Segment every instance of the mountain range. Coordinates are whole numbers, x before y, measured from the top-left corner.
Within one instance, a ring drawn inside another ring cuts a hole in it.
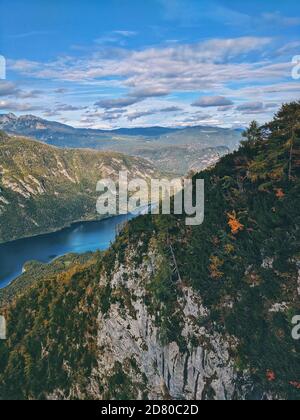
[[[102,151],[77,149],[63,149],[48,145],[41,142],[18,136],[10,136],[0,131],[0,242],[10,241],[18,238],[40,234],[62,228],[76,221],[95,220],[99,218],[96,212],[96,205],[97,197],[96,188],[97,182],[104,178],[112,178],[117,180],[120,169],[129,172],[129,178],[141,178],[146,179],[162,175],[149,161],[135,157],[129,157],[119,153]]]
[[[114,244],[104,253],[89,254],[84,257],[67,256],[48,265],[31,265],[25,274],[27,286],[13,295],[1,306],[8,323],[8,340],[0,342],[0,399],[115,400],[300,400],[300,343],[292,334],[295,316],[300,313],[299,243],[300,153],[299,103],[284,106],[265,131],[253,126],[239,150],[222,158],[214,167],[195,175],[194,179],[204,179],[206,187],[204,224],[192,228],[185,225],[185,215],[154,215],[142,216],[128,223]]]
[[[178,131],[180,129],[165,128],[161,127],[129,128],[122,128],[114,130],[87,129],[85,128],[75,128],[65,124],[57,122],[49,121],[33,115],[25,115],[18,117],[12,113],[0,115],[0,126],[2,130],[16,134],[21,134],[34,137],[38,137],[46,142],[54,134],[77,135],[79,134],[89,136],[106,136],[120,135],[129,136],[146,136],[153,137]]]
[[[191,170],[201,170],[217,161],[221,156],[236,149],[240,143],[242,133],[238,130],[226,129],[215,127],[197,127],[175,128],[154,127],[111,130],[111,131],[76,128],[56,122],[49,121],[30,115],[26,115],[18,117],[13,114],[0,115],[0,129],[10,134],[32,137],[53,146],[64,148],[86,148],[118,152],[133,156],[141,157],[150,160],[154,165],[162,170],[166,170],[177,175],[184,175]],[[185,160],[182,158],[184,152]]]

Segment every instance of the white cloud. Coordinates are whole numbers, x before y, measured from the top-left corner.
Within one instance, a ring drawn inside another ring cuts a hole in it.
[[[21,33],[10,36],[10,38],[15,39],[19,39],[32,37],[39,36],[49,35],[53,33],[52,32],[46,31],[28,31],[30,32]]]
[[[36,105],[25,103],[21,103],[10,101],[4,100],[0,100],[0,110],[10,111],[17,112],[21,112],[38,111],[42,108],[41,107]]]
[[[151,109],[144,111],[140,111],[129,113],[127,115],[127,119],[130,121],[134,121],[143,117],[148,116],[159,114],[173,113],[178,112],[182,110],[180,107],[172,106],[168,107],[155,109]]]
[[[113,32],[116,34],[124,37],[128,37],[127,38],[136,36],[139,34],[135,31],[121,30],[117,30]]]
[[[289,17],[285,16],[278,12],[274,12],[270,13],[263,13],[262,18],[268,23],[283,26],[299,26],[300,24],[300,18],[298,17]]]
[[[295,52],[300,50],[300,41],[293,41],[284,45],[278,49],[278,53],[280,54],[291,53],[295,53]]]
[[[223,25],[241,26],[249,24],[253,18],[247,14],[235,10],[228,7],[223,6],[212,0],[208,3],[201,3],[197,0],[159,0],[163,8],[165,18],[168,20],[174,20],[183,24],[191,26],[200,21],[207,20],[218,22]]]
[[[220,96],[206,96],[200,98],[191,105],[195,107],[200,107],[204,108],[213,107],[228,106],[233,105],[232,101],[224,97]]]
[[[259,111],[263,110],[264,106],[265,105],[261,102],[253,102],[249,103],[245,103],[236,107],[237,110],[242,111]]]
[[[31,99],[39,97],[43,92],[40,90],[29,90],[25,91],[20,89],[15,83],[5,80],[0,80],[0,97],[12,97],[20,99]]]
[[[190,44],[161,48],[149,48],[139,51],[135,51],[108,49],[95,52],[89,56],[84,58],[68,57],[61,57],[50,63],[39,63],[20,60],[9,62],[10,68],[24,75],[42,79],[63,80],[73,82],[83,83],[97,79],[112,78],[124,78],[123,85],[130,87],[141,89],[149,87],[149,83],[156,81],[156,85],[163,89],[172,88],[181,81],[179,88],[194,90],[196,84],[202,83],[202,87],[216,82],[217,77],[221,82],[233,76],[232,71],[240,77],[246,78],[245,71],[253,70],[253,65],[247,63],[245,58],[243,63],[233,61],[241,56],[245,57],[250,53],[256,51],[262,51],[272,40],[268,38],[242,37],[234,39],[215,39],[195,44]]]
[[[166,107],[182,107],[185,112],[197,119],[193,113],[194,109],[191,105],[196,94],[202,97],[193,105],[206,108],[219,107],[212,110],[219,115],[221,120],[230,115],[230,121],[239,121],[239,113],[246,111],[232,110],[233,101],[238,106],[246,102],[279,103],[299,96],[299,83],[282,82],[290,77],[292,66],[290,62],[280,62],[264,58],[264,52],[272,47],[278,60],[278,46],[274,47],[272,38],[260,37],[243,37],[232,39],[213,39],[192,44],[171,44],[137,50],[132,50],[103,46],[72,56],[61,56],[52,62],[42,63],[25,60],[9,61],[9,69],[25,77],[33,78],[36,83],[52,83],[50,100],[55,97],[52,93],[62,94],[72,87],[71,92],[76,92],[76,105],[64,105],[64,110],[47,104],[48,112],[57,112],[80,111],[89,105],[91,113],[95,113],[102,108],[94,120],[115,124],[128,125],[128,115],[132,114],[131,119],[144,125],[148,123],[166,123],[166,115],[162,116],[152,111]],[[170,111],[168,120],[170,124],[178,124],[184,121]],[[58,83],[66,88],[53,91],[53,83]],[[271,108],[265,106],[262,114],[271,113]],[[30,95],[38,92],[33,90],[26,93]],[[12,96],[18,98],[16,90]],[[137,117],[138,113],[143,113],[142,117]],[[93,120],[93,116],[85,116],[89,119]],[[232,82],[237,86],[232,88]],[[41,110],[45,109],[42,103]]]
[[[127,96],[129,97],[125,97],[116,99],[102,99],[95,103],[95,106],[106,109],[111,109],[126,108],[139,102],[143,100],[143,98],[139,98],[133,97]]]
[[[276,103],[272,102],[267,103],[259,102],[246,102],[236,107],[236,110],[241,112],[243,115],[247,115],[256,114],[263,115],[266,113],[273,112],[280,106]]]
[[[56,104],[54,112],[66,112],[77,111],[87,109],[87,107],[85,106],[76,106],[68,104]]]
[[[283,16],[279,11],[271,12],[265,12],[260,15],[243,13],[238,10],[222,5],[216,1],[212,0],[208,3],[201,3],[197,0],[159,0],[163,8],[164,16],[167,20],[174,20],[182,24],[192,26],[202,21],[207,21],[218,22],[222,25],[236,27],[243,27],[254,28],[266,27],[266,25],[274,25],[282,27],[295,26],[300,25],[300,18],[292,16]]]
[[[0,97],[9,96],[13,95],[18,93],[19,91],[14,83],[8,81],[2,80],[0,80]]]
[[[134,31],[124,30],[116,30],[105,34],[98,38],[94,41],[95,43],[100,45],[111,44],[118,44],[122,46],[126,45],[126,41],[130,38],[135,37],[138,33]]]

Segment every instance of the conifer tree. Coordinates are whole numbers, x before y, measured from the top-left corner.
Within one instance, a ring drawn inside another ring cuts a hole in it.
[[[245,144],[246,143],[252,145],[256,144],[257,142],[261,140],[262,136],[261,128],[257,122],[258,121],[252,121],[250,124],[249,128],[242,134],[244,138],[246,138]]]

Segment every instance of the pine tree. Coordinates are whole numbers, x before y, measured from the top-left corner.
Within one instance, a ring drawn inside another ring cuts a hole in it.
[[[299,156],[300,136],[300,101],[296,102],[293,102],[289,104],[284,104],[278,113],[275,117],[273,121],[265,126],[270,132],[269,138],[272,140],[281,139],[280,141],[282,142],[284,147],[287,151],[288,161],[288,176],[289,180],[292,180],[293,165],[299,166],[299,162],[297,158]],[[296,157],[296,162],[293,161]]]
[[[246,143],[248,145],[253,145],[255,144],[262,139],[262,133],[261,128],[257,122],[256,121],[252,121],[248,129],[242,134],[244,138],[248,139],[243,143]]]

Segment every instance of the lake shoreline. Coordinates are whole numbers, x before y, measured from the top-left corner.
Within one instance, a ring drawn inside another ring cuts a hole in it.
[[[15,278],[8,284],[0,289],[0,308],[9,302],[12,302],[17,295],[25,291],[34,284],[47,278],[48,278],[55,273],[58,273],[65,269],[67,270],[71,263],[84,263],[91,259],[95,258],[99,255],[101,258],[102,252],[93,251],[82,254],[68,253],[62,256],[58,257],[54,260],[47,263],[43,263],[36,261],[27,261],[28,265],[26,271]]]
[[[0,241],[0,247],[1,245],[12,244],[20,240],[23,240],[37,237],[47,235],[58,233],[66,229],[71,228],[74,226],[87,223],[95,223],[108,220],[113,219],[120,216],[125,216],[130,217],[131,213],[127,213],[127,215],[109,215],[101,217],[95,218],[80,219],[66,224],[61,227],[50,229],[40,233],[36,234],[27,235],[15,238],[9,241]],[[149,211],[149,206],[144,206],[146,207],[142,208],[136,216],[143,215],[144,215],[143,211],[144,211],[147,207]],[[151,208],[155,208],[156,204],[151,206]]]
[[[76,221],[72,222],[71,222],[60,227],[47,230],[40,233],[35,234],[31,234],[15,238],[9,241],[0,241],[0,247],[1,245],[12,244],[20,240],[28,239],[46,235],[54,234],[55,233],[59,233],[59,232],[72,227],[78,224],[85,223],[89,223],[98,222],[106,220],[113,218],[118,216],[106,216],[108,217],[103,217],[92,219],[94,218],[88,219],[80,219]]]
[[[90,220],[76,221],[64,228],[40,235],[35,235],[4,243],[0,245],[0,289],[4,289],[24,274],[24,269],[27,262],[36,262],[45,264],[49,264],[60,258],[64,257],[69,254],[75,254],[82,255],[89,252],[104,251],[112,244],[117,235],[117,226],[136,217],[135,215],[124,215],[104,217],[99,220]]]

